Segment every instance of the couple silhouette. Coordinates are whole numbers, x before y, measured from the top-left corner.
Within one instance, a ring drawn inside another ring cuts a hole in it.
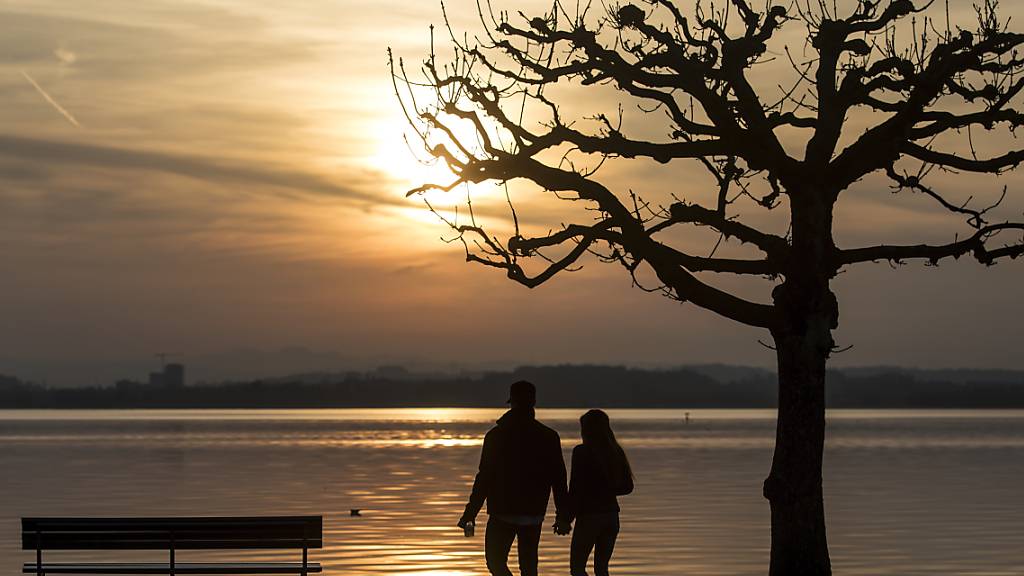
[[[564,536],[572,533],[570,548],[570,576],[587,576],[586,565],[593,551],[595,576],[606,576],[619,530],[619,508],[616,496],[632,493],[633,478],[628,459],[616,440],[606,412],[591,409],[580,418],[582,442],[573,449],[569,486],[558,433],[535,419],[536,389],[531,382],[519,381],[511,384],[508,402],[510,408],[485,436],[479,468],[465,512],[457,524],[472,536],[476,517],[486,501],[488,517],[485,534],[485,557],[489,572],[496,576],[511,576],[508,557],[513,541],[517,541],[520,576],[535,576],[538,572],[538,548],[549,497],[553,492],[556,511],[553,533]]]

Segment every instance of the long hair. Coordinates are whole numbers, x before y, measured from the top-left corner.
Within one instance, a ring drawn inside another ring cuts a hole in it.
[[[610,425],[610,420],[607,414],[601,410],[594,409],[587,412],[580,417],[582,443],[591,448],[606,471],[613,487],[619,488],[634,478],[629,461],[624,451],[618,443]]]

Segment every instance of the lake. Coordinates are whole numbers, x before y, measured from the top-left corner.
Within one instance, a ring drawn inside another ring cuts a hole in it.
[[[390,409],[374,410],[0,411],[0,574],[17,574],[32,554],[20,550],[19,517],[55,515],[238,515],[323,514],[326,547],[313,553],[329,574],[484,575],[482,528],[469,540],[456,527],[475,472],[482,436],[502,412],[497,409]],[[839,575],[1024,575],[1024,411],[840,411],[829,412],[825,467],[826,510],[834,572]],[[761,575],[767,572],[770,512],[760,486],[770,467],[774,435],[774,412],[756,410],[690,410],[654,410],[612,410],[612,422],[638,477],[636,493],[622,499],[622,530],[611,572],[627,575]],[[568,574],[568,540],[546,532],[541,544],[541,574]],[[540,410],[539,418],[560,431],[566,455],[577,441],[580,410]],[[297,553],[232,553],[232,558],[296,560]],[[211,557],[203,553],[179,553],[179,561]],[[351,507],[364,510],[362,517],[349,517]],[[137,553],[129,558],[164,559]]]

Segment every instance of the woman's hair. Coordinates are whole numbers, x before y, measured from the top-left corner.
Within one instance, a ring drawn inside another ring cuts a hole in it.
[[[580,421],[583,444],[591,448],[606,471],[613,486],[618,487],[633,479],[631,467],[624,451],[618,443],[611,428],[608,415],[603,410],[593,409],[582,415]]]

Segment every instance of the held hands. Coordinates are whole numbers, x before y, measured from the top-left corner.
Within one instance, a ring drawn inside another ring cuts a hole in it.
[[[560,536],[564,536],[570,534],[572,528],[571,524],[568,520],[562,519],[556,519],[556,520],[552,527],[555,534]]]
[[[554,533],[560,536],[564,536],[570,534],[572,527],[570,521],[563,519],[557,519],[552,527]],[[457,524],[459,528],[464,530],[467,534],[471,533],[475,525],[475,520],[471,518],[461,517]]]

